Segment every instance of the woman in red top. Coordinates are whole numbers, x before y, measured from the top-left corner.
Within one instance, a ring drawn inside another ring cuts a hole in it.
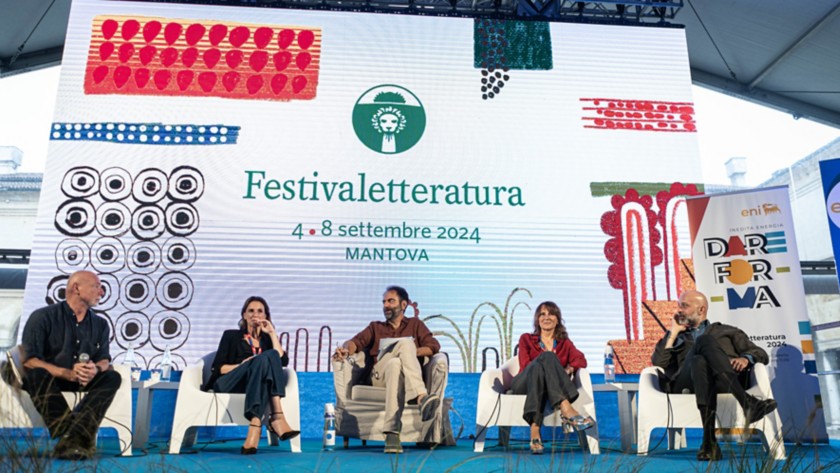
[[[514,394],[526,394],[523,418],[531,427],[531,453],[540,454],[544,451],[540,433],[546,402],[555,410],[559,409],[563,420],[577,430],[584,430],[594,426],[592,417],[583,417],[570,404],[578,398],[578,392],[571,379],[577,369],[586,367],[587,363],[583,354],[572,343],[563,324],[559,307],[553,302],[547,301],[540,304],[535,311],[533,333],[526,333],[520,336],[518,354],[521,372],[512,379],[511,389]]]

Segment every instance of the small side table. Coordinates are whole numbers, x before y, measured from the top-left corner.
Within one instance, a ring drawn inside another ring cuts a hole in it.
[[[595,384],[592,385],[594,392],[615,392],[617,396],[618,406],[618,414],[620,425],[620,433],[621,447],[623,452],[631,452],[632,444],[636,442],[636,429],[637,418],[636,397],[638,393],[639,383],[619,383]]]
[[[147,379],[149,380],[132,381],[132,388],[138,390],[136,409],[135,427],[132,444],[133,448],[139,449],[144,447],[148,441],[150,430],[151,412],[154,390],[177,390],[180,382],[174,381],[163,382],[165,381]]]

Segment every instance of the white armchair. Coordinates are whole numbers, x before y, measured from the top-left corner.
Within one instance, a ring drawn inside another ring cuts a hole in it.
[[[523,418],[525,395],[508,394],[512,379],[520,372],[518,357],[513,357],[497,369],[488,369],[482,373],[479,383],[477,404],[475,452],[483,452],[486,432],[492,426],[499,426],[499,445],[507,445],[511,426],[529,426]],[[579,369],[573,380],[580,396],[572,405],[582,416],[591,416],[597,423],[585,431],[577,432],[581,446],[593,454],[600,454],[598,427],[593,392],[589,372],[585,369]],[[544,426],[562,426],[562,420],[557,412],[544,417]]]
[[[245,395],[236,393],[218,393],[201,391],[201,386],[209,377],[210,367],[215,356],[215,351],[205,356],[194,365],[187,367],[183,372],[178,390],[169,448],[169,454],[179,454],[182,446],[189,447],[195,443],[198,426],[246,426],[250,422],[244,417],[245,405]],[[296,372],[287,366],[284,370],[287,377],[286,394],[282,402],[286,419],[292,429],[300,430],[300,406],[298,382]],[[291,452],[301,453],[301,444],[300,435],[290,440]],[[275,446],[279,444],[279,439],[267,430],[270,445]]]
[[[660,389],[658,373],[663,370],[656,367],[648,367],[643,370],[639,378],[637,451],[639,455],[647,455],[651,433],[654,428],[667,428],[668,449],[678,449],[686,446],[684,428],[702,428],[702,423],[694,394],[667,394]],[[743,410],[732,394],[718,394],[717,426],[723,428],[750,428],[762,431],[765,446],[777,460],[785,459],[785,453],[780,418],[776,410],[749,426],[745,426],[746,421]],[[773,397],[767,370],[764,364],[756,363],[751,372],[750,388],[746,392],[757,397],[768,399]]]
[[[21,358],[21,346],[16,346],[7,351],[7,360],[0,364],[0,370],[7,373],[11,376],[0,381],[0,428],[27,428],[46,427],[43,419],[35,407],[28,393],[20,387],[25,371]],[[120,455],[128,456],[132,455],[132,433],[131,429],[132,421],[132,396],[130,371],[127,367],[120,365],[113,365],[113,369],[121,375],[122,381],[120,386],[100,425],[100,429],[104,427],[110,427],[116,430],[120,447]],[[69,392],[62,392],[72,410],[83,397],[85,393]],[[12,381],[15,385],[10,385],[7,381]]]
[[[359,438],[364,442],[368,440],[383,441],[385,388],[371,386],[366,384],[371,366],[363,351],[350,355],[346,361],[332,361],[336,399],[336,435],[344,437],[344,446],[347,447],[349,438]],[[445,399],[444,395],[448,379],[448,365],[446,355],[440,352],[430,358],[423,367],[423,377],[428,393],[439,395],[442,401],[432,422],[423,423],[418,406],[414,405],[406,406],[401,417],[402,429],[400,436],[401,442],[416,442],[434,444],[455,445],[449,418],[449,409],[452,399]]]

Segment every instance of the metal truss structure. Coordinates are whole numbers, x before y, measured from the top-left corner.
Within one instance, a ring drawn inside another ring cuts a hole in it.
[[[538,19],[560,21],[630,24],[655,23],[664,24],[672,20],[684,4],[684,0],[605,0],[590,2],[563,0],[203,0],[143,0],[160,3],[185,3],[234,6],[255,6],[271,8],[288,8],[364,12],[393,13],[436,16],[488,17],[507,17],[517,19]]]

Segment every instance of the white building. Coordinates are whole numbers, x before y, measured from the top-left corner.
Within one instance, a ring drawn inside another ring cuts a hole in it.
[[[22,154],[17,147],[0,147],[0,230],[0,296],[0,351],[16,344],[17,331],[23,305],[23,296],[29,252],[31,248],[42,178],[40,173],[14,173],[21,162]]]
[[[840,309],[840,300],[837,274],[829,269],[835,257],[832,247],[819,166],[819,161],[840,158],[840,137],[788,167],[775,172],[771,178],[759,187],[788,185],[800,258],[805,276],[806,299],[816,354],[818,375],[829,438],[840,438],[840,326],[836,326]],[[820,271],[820,265],[806,262],[825,262],[824,269]]]

